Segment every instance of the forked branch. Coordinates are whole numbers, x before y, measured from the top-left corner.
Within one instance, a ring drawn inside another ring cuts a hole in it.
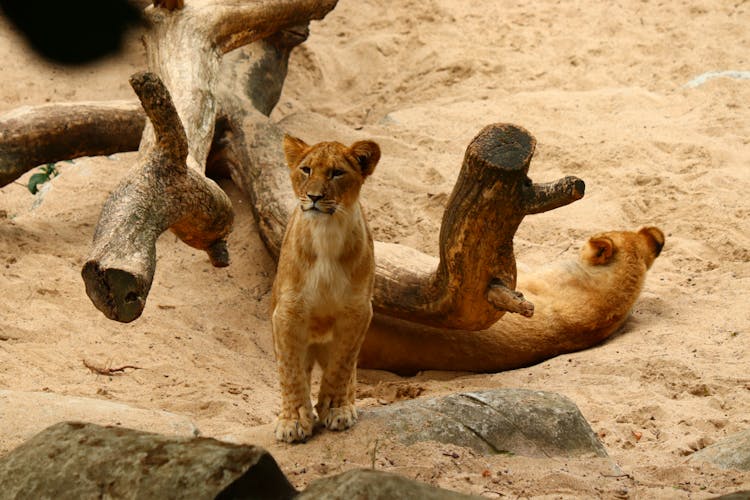
[[[233,219],[231,203],[225,193],[212,181],[186,165],[187,145],[185,133],[168,92],[157,76],[151,73],[142,73],[134,76],[130,81],[153,124],[155,140],[144,150],[139,164],[129,177],[118,186],[105,203],[95,233],[91,254],[82,271],[87,293],[95,306],[109,318],[124,322],[132,321],[141,314],[153,279],[156,260],[156,241],[163,231],[170,227],[185,243],[207,252],[214,266],[228,266],[225,238],[231,230]]]

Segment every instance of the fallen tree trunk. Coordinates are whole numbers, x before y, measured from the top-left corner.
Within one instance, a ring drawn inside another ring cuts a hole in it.
[[[92,250],[82,272],[88,295],[96,307],[111,319],[128,322],[140,316],[145,305],[155,268],[155,240],[168,227],[187,244],[207,251],[214,266],[228,265],[228,256],[225,240],[232,227],[233,215],[229,199],[219,187],[203,174],[214,137],[217,107],[215,92],[221,58],[226,52],[277,33],[283,29],[306,24],[311,19],[320,19],[335,6],[335,0],[310,0],[251,2],[239,4],[230,0],[194,0],[180,10],[171,12],[158,8],[146,9],[151,26],[145,37],[149,70],[155,75],[136,78],[134,86],[150,119],[141,139],[139,164],[108,198],[95,232]]]
[[[515,291],[516,273],[512,239],[522,217],[568,204],[583,195],[583,182],[572,177],[548,184],[535,185],[526,177],[536,141],[522,127],[501,124],[487,127],[470,143],[441,230],[439,261],[405,246],[376,242],[377,267],[374,306],[378,313],[440,328],[479,330],[489,327],[507,310],[531,317],[534,306]],[[227,162],[234,180],[252,200],[262,236],[271,253],[277,256],[293,203],[281,147],[283,132],[253,108],[269,113],[278,99],[291,47],[305,39],[304,27],[277,34],[234,56],[221,80],[230,87],[211,97],[209,111],[218,116],[219,126],[210,144],[205,144],[205,131],[196,142],[202,146],[191,154],[211,166]],[[186,169],[188,180],[170,180],[166,185],[181,186],[174,193],[207,192],[197,204],[189,199],[180,209],[179,196],[165,199],[155,182],[147,182],[159,170],[154,166],[130,177],[123,185],[139,197],[147,196],[150,201],[128,202],[114,210],[115,200],[130,198],[116,193],[106,203],[95,238],[94,249],[83,273],[89,295],[108,317],[128,322],[141,314],[153,275],[155,238],[168,226],[179,231],[176,220],[192,206],[216,205],[216,214],[206,217],[196,213],[187,218],[181,238],[208,252],[214,265],[226,265],[227,257],[222,238],[231,222],[222,194],[206,187],[214,184]],[[121,224],[143,206],[148,211],[135,219],[141,224]],[[191,108],[192,131],[206,108]],[[154,135],[145,130],[142,151],[152,147]],[[204,220],[208,229],[196,234],[194,220]],[[163,128],[167,135],[180,126],[172,125]],[[219,101],[222,110],[214,111]],[[427,267],[417,264],[430,261]]]

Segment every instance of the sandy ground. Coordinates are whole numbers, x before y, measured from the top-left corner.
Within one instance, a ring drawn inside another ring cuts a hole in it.
[[[206,257],[165,234],[158,243],[158,267],[147,307],[141,319],[126,325],[109,321],[87,300],[80,274],[103,200],[134,161],[133,153],[58,163],[60,174],[36,197],[24,187],[30,174],[0,190],[0,388],[94,398],[186,416],[207,436],[266,445],[298,488],[320,476],[371,465],[452,489],[486,496],[573,497],[705,498],[750,487],[750,474],[687,462],[692,451],[750,427],[750,167],[750,81],[720,76],[695,87],[686,84],[707,71],[750,70],[750,2],[575,2],[499,2],[343,0],[323,22],[313,24],[310,40],[293,54],[287,85],[273,117],[305,140],[374,138],[382,145],[383,159],[363,193],[376,237],[435,253],[440,220],[468,142],[486,124],[499,121],[520,124],[535,134],[539,146],[529,175],[538,183],[573,174],[587,181],[586,198],[567,207],[525,219],[515,238],[519,260],[532,267],[574,253],[587,234],[657,224],[668,239],[624,330],[600,346],[523,369],[494,374],[424,372],[409,379],[378,371],[360,370],[358,405],[368,408],[406,397],[435,396],[461,390],[512,387],[557,391],[576,401],[620,469],[593,459],[532,459],[502,455],[485,458],[455,447],[427,443],[408,447],[376,438],[365,421],[346,434],[322,433],[303,446],[278,445],[270,435],[279,399],[267,310],[275,267],[258,237],[252,215],[237,188],[225,183],[237,211],[237,225],[230,239],[231,267],[212,269]],[[0,112],[44,102],[132,98],[126,77],[145,66],[143,49],[135,36],[118,58],[77,70],[47,66],[34,59],[0,20]],[[27,438],[11,420],[0,424],[0,454]],[[114,367],[131,364],[141,368],[110,377],[93,374],[82,360]]]

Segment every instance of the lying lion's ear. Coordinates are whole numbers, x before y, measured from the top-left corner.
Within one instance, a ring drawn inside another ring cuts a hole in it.
[[[283,147],[287,164],[290,169],[295,167],[301,158],[305,150],[309,147],[305,142],[298,138],[289,135],[285,135],[283,141]]]
[[[656,227],[650,226],[652,227],[645,227],[639,230],[639,233],[647,238],[648,243],[653,250],[654,257],[658,257],[663,247],[665,242],[665,238],[663,232]]]
[[[372,174],[380,158],[380,149],[377,143],[370,141],[358,141],[353,144],[350,149],[351,153],[356,157],[362,175],[366,177]]]
[[[614,242],[608,237],[602,236],[589,239],[585,251],[585,258],[593,265],[602,265],[608,263],[614,254],[615,250]]]

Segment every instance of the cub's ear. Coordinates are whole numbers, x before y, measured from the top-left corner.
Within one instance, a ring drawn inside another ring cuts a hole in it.
[[[285,135],[283,141],[283,147],[288,167],[291,169],[295,167],[301,159],[304,153],[309,147],[305,142],[298,138],[289,135]]]
[[[356,157],[360,170],[361,174],[366,177],[372,174],[380,158],[380,149],[377,143],[370,141],[360,141],[353,143],[350,149],[351,153]]]
[[[607,264],[615,253],[615,246],[613,240],[605,236],[599,236],[590,238],[584,250],[584,257],[593,265],[602,265]]]

